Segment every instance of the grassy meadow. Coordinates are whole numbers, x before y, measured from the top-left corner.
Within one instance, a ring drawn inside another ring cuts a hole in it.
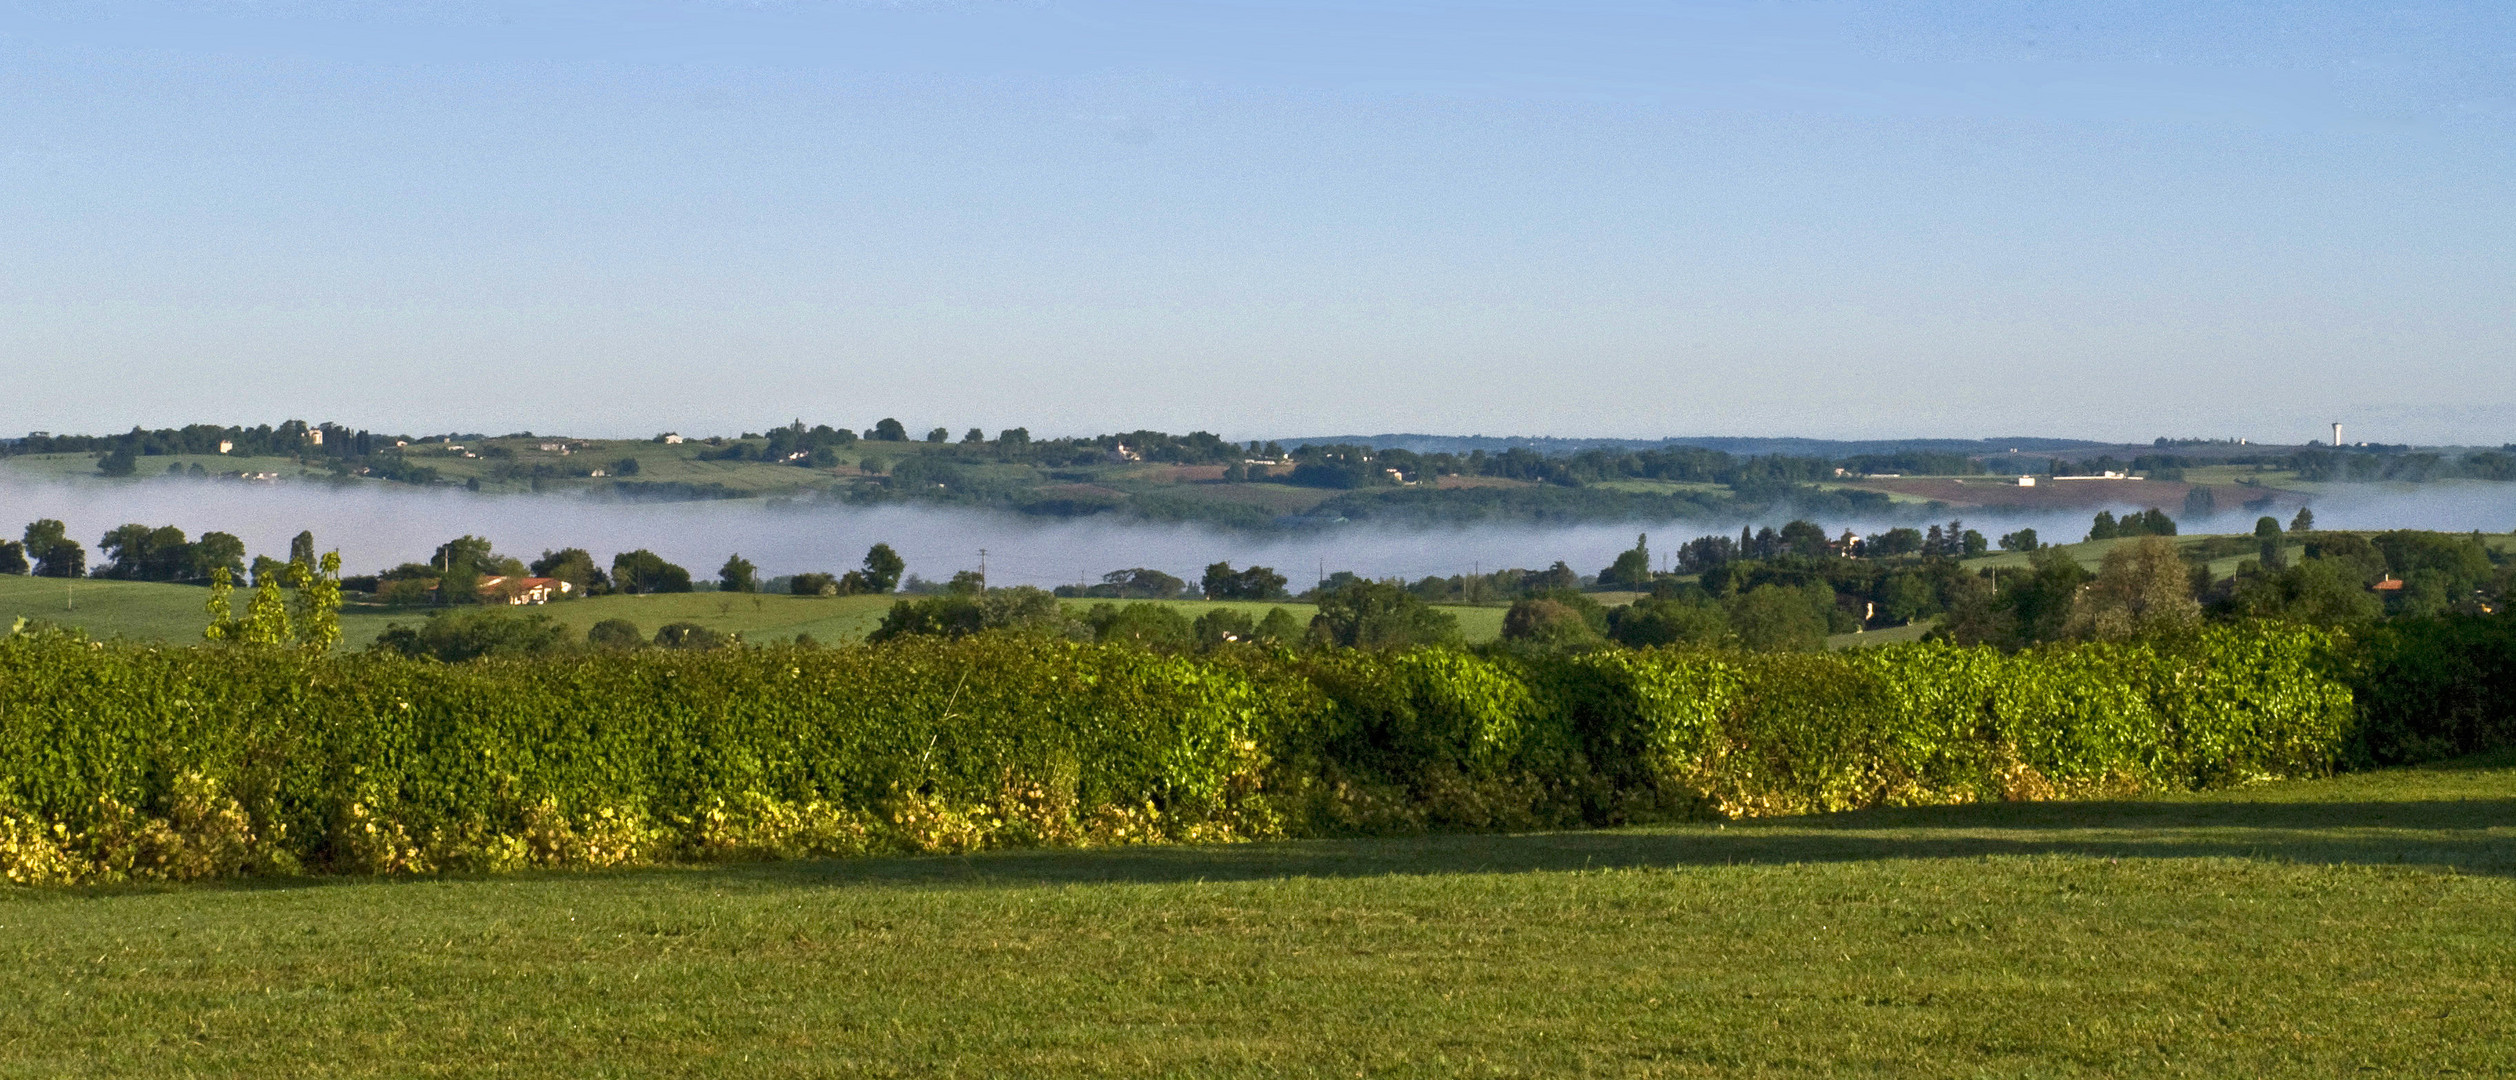
[[[2516,993],[2516,759],[2500,759],[2139,801],[1939,807],[1603,832],[1055,851],[469,879],[258,880],[223,886],[0,891],[0,1072],[10,1075],[1481,1076],[2308,1076],[2516,1071],[2506,1008]]]
[[[601,619],[626,618],[648,635],[669,622],[691,622],[754,642],[785,641],[804,633],[823,643],[860,639],[878,624],[896,596],[832,597],[696,592],[681,594],[617,595],[556,602],[531,609],[571,627],[579,635]],[[0,628],[22,616],[85,630],[91,637],[197,643],[206,620],[207,590],[197,586],[87,579],[68,580],[0,574]],[[426,619],[431,608],[391,608],[352,602],[342,612],[344,648],[365,647],[391,622],[413,623]],[[1076,615],[1098,602],[1172,606],[1191,618],[1218,607],[1239,608],[1256,620],[1278,605],[1305,623],[1317,611],[1311,604],[1191,601],[1116,601],[1066,600],[1065,606]],[[1456,615],[1470,643],[1498,639],[1505,609],[1498,606],[1444,608]]]

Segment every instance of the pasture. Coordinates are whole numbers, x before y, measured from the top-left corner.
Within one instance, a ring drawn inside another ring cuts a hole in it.
[[[2138,801],[1941,807],[1602,832],[1076,850],[463,879],[260,880],[222,886],[0,891],[0,1072],[15,1075],[1422,1076],[2103,1076],[2501,1073],[2516,1068],[2516,1043],[2504,1021],[2516,979],[2507,915],[2516,905],[2516,760],[2499,759]]]
[[[677,594],[615,595],[557,602],[528,609],[570,626],[578,636],[599,620],[625,618],[649,636],[666,623],[691,622],[756,643],[790,640],[802,633],[824,643],[861,639],[877,625],[897,595],[832,597],[697,592]],[[190,644],[200,640],[207,591],[197,586],[90,579],[69,580],[0,574],[0,628],[20,617],[81,629],[93,637]],[[414,624],[427,618],[430,608],[395,608],[359,603],[354,598],[342,611],[344,648],[362,648],[392,623]],[[1298,602],[1122,601],[1067,600],[1064,607],[1077,616],[1096,603],[1149,603],[1172,607],[1191,619],[1216,607],[1230,607],[1261,619],[1269,608],[1281,606],[1305,624],[1317,609]],[[1471,644],[1500,637],[1505,607],[1445,607],[1459,618],[1462,632]]]

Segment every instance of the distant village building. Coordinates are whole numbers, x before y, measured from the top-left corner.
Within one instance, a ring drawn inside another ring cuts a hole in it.
[[[668,433],[662,437],[662,442],[668,445],[677,445],[685,442],[684,437],[678,434]]]
[[[231,452],[234,445],[232,441],[228,440],[221,440],[218,444],[217,452],[223,455]]]
[[[2017,477],[2016,484],[2020,487],[2035,487],[2037,484],[2037,478],[2032,475],[2021,475]]]
[[[543,604],[573,590],[572,584],[563,580],[544,577],[529,577],[511,578],[503,576],[494,576],[481,579],[480,594],[485,602],[502,602],[509,605]]]

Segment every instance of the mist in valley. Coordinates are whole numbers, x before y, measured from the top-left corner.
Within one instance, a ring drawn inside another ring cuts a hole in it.
[[[284,554],[297,531],[312,530],[321,549],[340,549],[347,573],[369,573],[406,561],[424,561],[443,541],[465,533],[489,537],[498,551],[529,559],[547,548],[583,547],[607,564],[613,553],[645,547],[709,580],[730,553],[741,553],[767,575],[850,569],[877,542],[889,543],[907,559],[911,573],[937,580],[985,561],[990,583],[1050,586],[1096,579],[1109,570],[1144,566],[1194,580],[1210,562],[1271,565],[1302,588],[1323,572],[1347,570],[1370,577],[1445,576],[1512,567],[1542,568],[1560,559],[1585,574],[1598,571],[1646,531],[1662,560],[1686,538],[1780,523],[1791,515],[1559,526],[1502,525],[1417,529],[1348,524],[1277,533],[1245,534],[1197,526],[1149,524],[1110,517],[1058,520],[949,508],[726,501],[639,503],[561,494],[499,495],[378,485],[261,484],[169,478],[136,482],[0,480],[0,531],[11,537],[33,518],[59,518],[91,552],[105,531],[130,522],[234,533],[255,553]],[[2516,527],[2516,484],[2460,483],[2348,487],[2312,499],[2319,527],[2503,532]],[[2083,537],[2092,510],[2066,513],[1945,513],[1991,537],[2031,526],[2049,543]],[[2182,520],[2185,532],[2250,532],[2254,515],[2231,511],[2203,521]],[[1831,534],[1917,524],[1908,513],[1891,519],[1820,519]]]

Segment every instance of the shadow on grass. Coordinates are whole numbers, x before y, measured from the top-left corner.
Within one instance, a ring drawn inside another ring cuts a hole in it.
[[[771,887],[928,886],[1018,886],[1096,883],[1150,883],[1814,863],[2049,855],[2144,859],[2245,858],[2294,863],[2408,866],[2516,878],[2516,775],[2475,775],[2516,765],[2516,752],[2300,784],[2158,799],[1994,804],[1874,810],[1710,824],[1522,834],[1439,834],[1419,837],[995,852],[966,856],[896,857],[668,867],[611,872],[534,871],[497,877],[503,880],[614,880],[704,874],[723,884]],[[374,877],[234,878],[206,885],[125,885],[73,891],[142,892],[201,887],[257,892],[374,883]],[[2333,798],[2361,792],[2353,785],[2381,787],[2396,798]]]
[[[745,864],[715,871],[732,879],[784,885],[1038,885],[1115,882],[1139,883],[1807,863],[2045,855],[2146,859],[2243,858],[2314,864],[2405,865],[2476,874],[2516,876],[2516,798],[2410,802],[2235,803],[2117,802],[2006,804],[1871,811],[1693,826],[1510,835],[1449,834],[1407,838],[992,853],[967,856]]]

